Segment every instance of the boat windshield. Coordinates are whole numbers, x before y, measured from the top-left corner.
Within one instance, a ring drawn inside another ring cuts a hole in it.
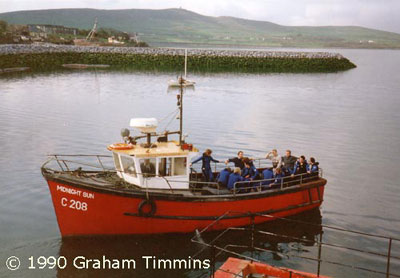
[[[156,169],[155,167],[156,163],[156,159],[154,158],[147,158],[143,159],[140,159],[139,164],[140,162],[140,165],[141,171],[144,177],[154,177],[156,174]]]
[[[135,177],[137,176],[134,159],[132,157],[126,156],[121,155],[120,158],[122,166],[124,172]],[[118,167],[119,164],[116,163],[116,167]]]

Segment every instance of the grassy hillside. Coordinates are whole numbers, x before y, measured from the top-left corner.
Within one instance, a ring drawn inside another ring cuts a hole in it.
[[[193,12],[182,9],[148,10],[137,9],[117,10],[71,9],[57,9],[53,10],[23,11],[4,13],[0,14],[0,19],[13,24],[48,24],[61,25],[83,29],[90,29],[97,16],[99,23],[99,27],[116,29],[128,32],[136,32],[140,33],[141,40],[151,43],[190,43],[213,44],[226,44],[287,47],[344,47],[367,48],[400,48],[400,34],[375,30],[361,27],[350,26],[336,27],[331,26],[317,27],[309,27],[305,26],[293,27],[279,25],[269,22],[249,20],[231,17],[213,17],[200,15]]]

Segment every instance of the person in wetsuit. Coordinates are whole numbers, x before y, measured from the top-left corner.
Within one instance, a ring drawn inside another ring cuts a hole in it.
[[[309,159],[309,163],[307,165],[307,172],[311,174],[312,173],[318,172],[319,168],[318,166],[319,164],[320,163],[316,162],[314,157],[310,157]]]
[[[307,173],[307,162],[304,155],[303,154],[295,164],[292,174],[292,176],[299,174],[303,174]]]
[[[218,184],[222,187],[227,187],[228,181],[229,181],[229,177],[232,172],[231,168],[227,167],[228,168],[223,169],[219,174],[217,178],[217,180]]]
[[[239,167],[236,167],[234,170],[234,172],[230,174],[228,181],[227,189],[228,188],[230,190],[234,190],[234,186],[236,182],[239,182],[244,180],[244,179],[241,175],[241,171]],[[237,188],[239,187],[240,189],[241,185],[239,184],[238,183]]]
[[[213,180],[213,173],[211,167],[211,161],[218,163],[219,161],[212,158],[211,153],[212,155],[212,150],[210,149],[206,149],[202,156],[197,159],[190,164],[191,167],[192,165],[193,164],[199,162],[201,159],[202,163],[202,171],[206,182],[212,182]]]
[[[258,171],[250,159],[246,158],[244,161],[245,166],[242,170],[242,176],[245,180],[250,181],[252,181],[258,178],[259,173]]]

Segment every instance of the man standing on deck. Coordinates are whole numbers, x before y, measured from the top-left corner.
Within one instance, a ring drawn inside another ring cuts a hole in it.
[[[285,172],[293,173],[294,166],[297,160],[297,157],[291,155],[291,150],[286,150],[286,153],[284,157],[282,157],[282,167]]]
[[[280,168],[282,163],[281,156],[279,156],[277,151],[278,150],[274,149],[273,150],[269,152],[266,156],[266,159],[270,159],[272,162],[273,168]]]
[[[243,160],[243,151],[240,151],[236,154],[239,156],[232,158],[231,158],[225,161],[225,164],[228,164],[229,162],[233,162],[235,166],[235,167],[239,167],[242,170],[244,167],[245,166]]]

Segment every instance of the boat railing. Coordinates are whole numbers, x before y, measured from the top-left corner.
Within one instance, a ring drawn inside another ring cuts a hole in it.
[[[111,155],[101,155],[73,154],[69,155],[61,154],[51,154],[47,156],[50,158],[42,165],[42,169],[48,172],[68,172],[72,173],[81,172],[96,172],[101,171],[111,173],[115,173],[119,170],[115,169]],[[252,191],[259,191],[275,189],[282,190],[288,187],[309,182],[316,179],[318,176],[322,178],[322,169],[320,169],[318,175],[300,174],[281,178],[278,184],[275,179],[276,178],[236,182],[233,189],[229,192],[235,195],[238,194],[248,193]],[[212,181],[212,182],[203,181],[200,176],[196,181],[192,179],[188,181],[176,180],[172,177],[167,178],[166,176],[155,174],[151,174],[135,173],[138,175],[142,175],[146,177],[158,177],[163,178],[168,186],[170,192],[174,194],[174,189],[171,183],[178,184],[188,184],[188,188],[193,192],[203,192],[206,190],[214,189],[212,194],[217,195],[226,195],[227,191],[226,187],[222,186],[217,182]],[[261,168],[263,165],[272,166],[267,163],[260,162]],[[54,163],[58,169],[51,166],[51,163]]]
[[[116,172],[115,168],[108,163],[112,163],[112,156],[108,155],[98,155],[76,154],[67,155],[63,154],[48,154],[49,159],[42,165],[42,168],[48,170],[46,171],[51,171],[55,172],[59,171],[64,172],[73,172],[81,169],[79,167],[83,166],[87,167],[92,170],[98,170],[110,172]],[[50,167],[52,162],[55,162],[58,166],[59,170]],[[69,158],[79,159],[77,160],[73,160]],[[72,168],[78,166],[78,168]],[[107,159],[107,161],[104,160]]]
[[[279,179],[274,178],[268,179],[257,180],[241,181],[235,183],[234,185],[233,192],[234,194],[253,190],[262,191],[262,190],[275,189],[279,188],[282,189],[295,185],[301,185],[315,180],[322,177],[322,169],[319,169],[319,171],[314,173],[307,173],[299,174],[288,176],[283,177]]]
[[[202,247],[197,253],[192,256],[194,258],[198,257],[207,250],[211,253],[211,277],[215,277],[214,276],[218,256],[232,256],[261,263],[266,263],[254,257],[256,252],[259,259],[262,253],[275,255],[282,257],[282,253],[275,250],[265,248],[265,243],[260,247],[256,246],[255,240],[256,236],[263,236],[276,239],[274,241],[281,239],[291,242],[297,242],[314,246],[318,248],[317,258],[308,256],[292,254],[286,256],[314,262],[317,264],[317,277],[321,276],[321,268],[322,264],[328,264],[363,272],[388,277],[400,277],[398,273],[391,273],[391,266],[395,261],[398,266],[400,263],[400,257],[397,253],[393,254],[393,247],[395,242],[400,244],[400,238],[375,234],[328,225],[312,223],[300,220],[259,213],[251,213],[245,214],[249,219],[249,225],[245,227],[231,227],[224,230],[207,243],[204,239],[206,232],[212,231],[222,221],[235,215],[244,214],[239,212],[227,212],[202,230],[196,232],[195,236],[190,241],[201,245]],[[271,231],[265,230],[267,226],[262,224],[263,230],[257,228],[255,218],[267,218],[287,222],[291,225],[304,225],[304,227],[313,227],[319,231],[317,235],[312,239],[281,234]],[[367,238],[386,241],[387,247],[386,252],[379,251],[364,248],[347,246],[342,244],[331,243],[323,240],[323,234],[328,232],[329,230],[345,234],[356,236],[359,240]],[[327,248],[330,248],[340,252],[346,252],[346,256],[357,256],[368,257],[376,261],[381,257],[384,261],[384,265],[381,265],[381,269],[385,268],[385,271],[374,269],[369,266],[355,265],[346,262],[322,258],[322,251]],[[232,243],[226,240],[229,231],[241,232],[240,240],[248,244]],[[281,268],[282,271],[292,272],[288,277],[294,274],[302,276],[302,274],[285,268]],[[236,277],[244,277],[239,273],[232,273],[226,270],[218,270],[228,272]],[[243,250],[242,252],[234,250]],[[206,277],[210,277],[208,273]]]

